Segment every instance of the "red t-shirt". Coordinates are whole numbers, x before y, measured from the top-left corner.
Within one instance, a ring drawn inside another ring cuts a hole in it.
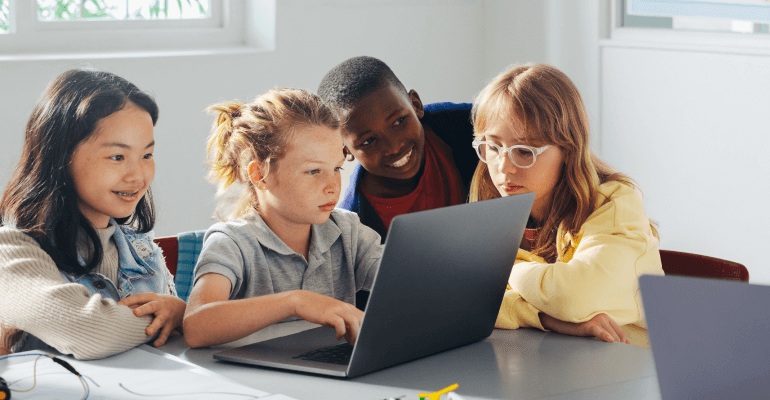
[[[383,198],[374,196],[362,191],[382,220],[387,230],[392,219],[398,215],[464,203],[467,195],[464,188],[458,171],[451,156],[451,149],[439,141],[435,134],[426,130],[425,151],[425,165],[422,176],[415,190],[405,196],[394,198]]]

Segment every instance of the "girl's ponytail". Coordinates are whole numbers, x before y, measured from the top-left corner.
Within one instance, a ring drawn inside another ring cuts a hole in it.
[[[323,126],[333,129],[338,129],[340,125],[338,115],[316,95],[304,89],[274,88],[246,105],[236,102],[225,102],[212,105],[207,110],[215,114],[216,118],[208,142],[207,154],[209,158],[210,179],[218,185],[218,195],[222,196],[233,183],[246,185],[229,218],[238,218],[258,209],[257,189],[251,181],[248,172],[249,163],[256,162],[268,168],[271,173],[279,168],[279,161],[284,155],[292,134],[298,126]],[[219,208],[226,209],[230,207],[220,203]]]
[[[210,173],[210,178],[219,183],[218,194],[222,193],[237,180],[239,171],[238,170],[239,166],[237,162],[237,157],[231,157],[233,147],[231,141],[234,130],[234,122],[241,114],[242,103],[236,102],[222,102],[208,107],[207,110],[218,114],[213,126],[212,131],[207,143],[207,156],[209,157]]]

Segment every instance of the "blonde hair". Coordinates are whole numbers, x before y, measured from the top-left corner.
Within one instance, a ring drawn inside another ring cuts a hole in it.
[[[256,189],[249,176],[248,165],[253,161],[263,165],[267,169],[267,173],[277,171],[279,160],[284,157],[287,146],[297,128],[304,126],[324,126],[335,130],[339,128],[340,122],[337,114],[316,95],[307,90],[275,87],[246,105],[236,101],[216,103],[206,109],[217,115],[207,145],[207,154],[209,158],[210,180],[218,184],[218,194],[222,194],[235,182],[246,186],[237,202],[235,209],[227,219],[239,218],[258,208]]]
[[[546,216],[532,252],[552,263],[563,257],[570,245],[569,240],[563,240],[565,248],[557,248],[557,235],[560,227],[564,238],[577,236],[586,220],[594,210],[600,184],[610,181],[622,182],[638,190],[638,186],[629,177],[614,170],[595,155],[589,145],[589,122],[583,101],[575,85],[564,73],[548,64],[525,64],[510,67],[492,80],[480,93],[474,102],[472,114],[475,138],[482,138],[488,126],[493,123],[518,123],[517,127],[523,127],[524,142],[539,145],[550,144],[561,148],[564,158],[564,165],[553,192]],[[469,201],[477,201],[501,197],[488,172],[487,164],[479,162],[471,183]],[[654,235],[659,236],[652,221],[651,228]]]

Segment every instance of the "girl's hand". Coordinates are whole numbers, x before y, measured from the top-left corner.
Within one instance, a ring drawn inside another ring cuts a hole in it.
[[[166,341],[174,329],[181,327],[186,306],[185,302],[177,297],[172,295],[159,294],[153,293],[142,293],[129,296],[121,300],[116,304],[128,306],[133,309],[134,315],[138,317],[150,314],[154,315],[153,321],[146,329],[147,336],[154,336],[160,329],[160,333],[157,338],[152,344],[156,347],[162,346]]]
[[[628,344],[629,342],[620,326],[609,316],[603,313],[595,316],[588,321],[581,323],[572,323],[559,320],[544,313],[540,313],[540,318],[542,325],[547,329],[560,333],[575,336],[593,336],[607,342],[623,342]]]
[[[307,321],[335,328],[338,340],[343,338],[354,346],[364,313],[351,304],[323,295],[303,290],[298,290],[291,293],[290,301],[293,314]]]

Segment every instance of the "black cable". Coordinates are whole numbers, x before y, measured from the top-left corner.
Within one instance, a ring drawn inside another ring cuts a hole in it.
[[[90,389],[82,375],[67,362],[47,353],[33,353],[31,354],[13,354],[1,357],[0,360],[17,357],[34,356],[43,357],[47,357],[78,377],[82,384],[84,389],[84,393],[83,400],[87,399],[90,393]],[[1,377],[0,380],[0,400],[10,400],[11,396],[10,392],[12,389],[8,388],[7,383]],[[36,379],[37,373],[37,361],[36,359],[32,377]],[[35,387],[34,387],[20,392],[22,392],[30,390]],[[2,389],[4,385],[5,390]]]
[[[81,374],[77,371],[68,363],[67,362],[56,357],[52,357],[52,361],[60,365],[77,376],[81,378]]]

